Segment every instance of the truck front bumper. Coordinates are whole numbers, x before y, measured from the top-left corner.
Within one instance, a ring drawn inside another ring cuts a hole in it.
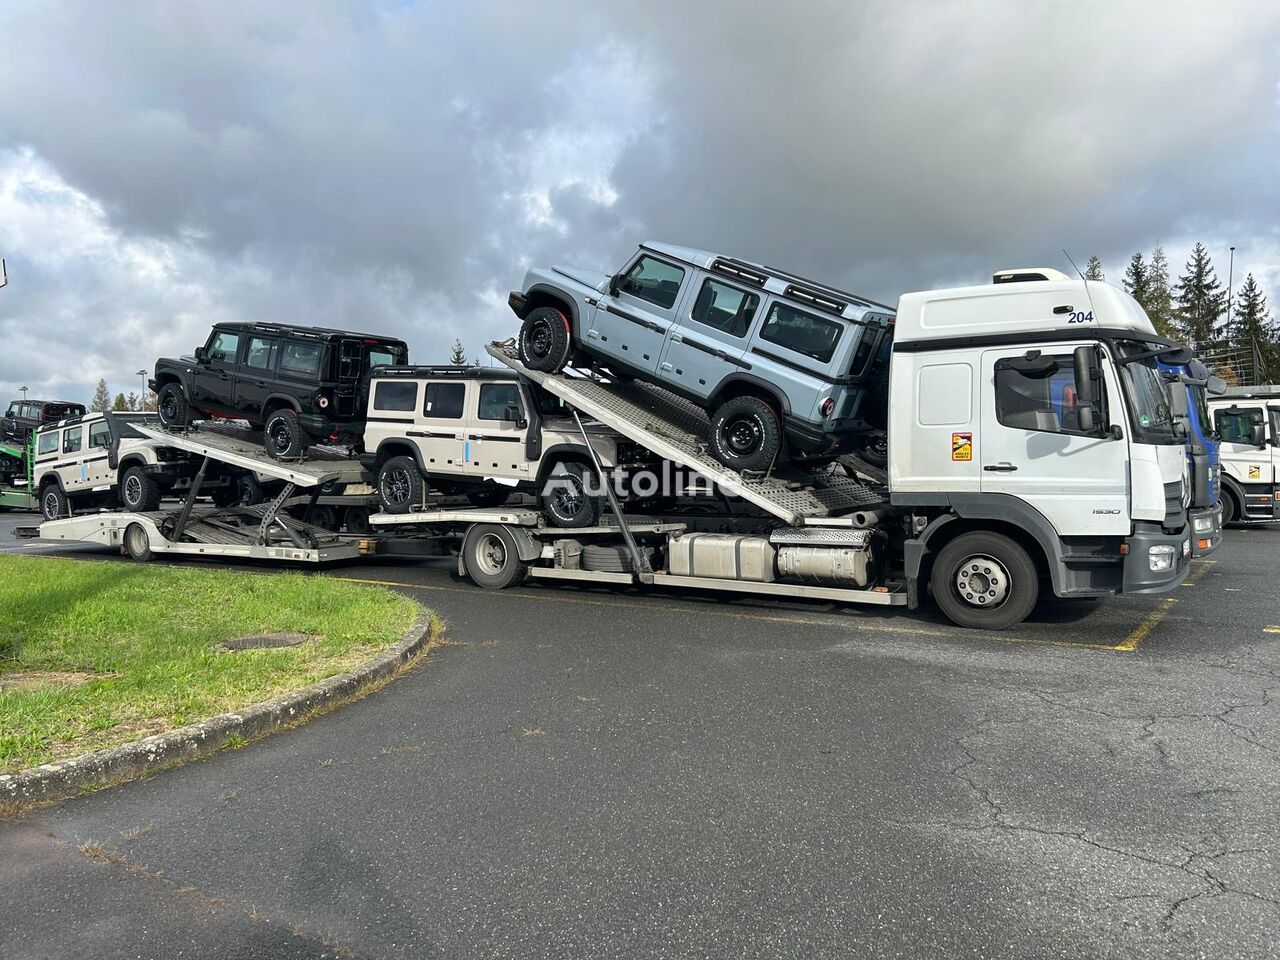
[[[1209,507],[1189,509],[1188,515],[1190,524],[1192,558],[1208,557],[1222,541],[1222,510],[1220,504]]]
[[[1172,534],[1165,533],[1159,525],[1139,522],[1135,527],[1135,532],[1124,541],[1129,551],[1123,561],[1123,593],[1160,593],[1169,591],[1181,583],[1187,576],[1192,555],[1192,531],[1189,525],[1179,532]]]

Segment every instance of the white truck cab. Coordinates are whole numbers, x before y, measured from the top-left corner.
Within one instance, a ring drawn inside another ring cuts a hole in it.
[[[919,577],[927,560],[946,564],[948,577],[932,581],[937,600],[951,618],[993,625],[984,611],[1005,604],[1012,560],[991,545],[992,536],[1016,542],[1060,597],[1079,597],[1118,592],[1161,592],[1184,579],[1190,560],[1185,447],[1155,357],[1184,350],[1159,337],[1141,307],[1123,291],[1101,282],[1071,279],[1054,270],[1029,268],[997,272],[994,284],[905,294],[900,300],[894,341],[889,404],[889,482],[893,504],[915,510],[916,536],[905,545],[907,577]],[[945,549],[948,541],[968,534],[969,552]]]
[[[1280,521],[1280,385],[1228,387],[1222,396],[1209,398],[1209,411],[1220,440],[1220,492],[1224,523],[1263,522]]]

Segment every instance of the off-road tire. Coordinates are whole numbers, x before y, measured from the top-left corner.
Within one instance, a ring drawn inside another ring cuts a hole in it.
[[[727,400],[718,407],[711,418],[710,435],[711,452],[721,463],[737,471],[765,471],[772,466],[778,455],[782,442],[782,431],[778,413],[765,401],[755,396],[739,396]]]
[[[883,431],[877,431],[867,436],[855,453],[871,465],[882,469],[887,467],[888,461],[888,440],[887,433]]]
[[[191,422],[190,406],[180,383],[170,382],[163,385],[158,392],[156,410],[162,424],[166,427],[172,429],[185,429]]]
[[[428,487],[415,459],[410,456],[403,455],[390,458],[379,467],[377,478],[377,492],[383,511],[392,514],[407,514],[421,507],[425,500]]]
[[[989,532],[972,532],[962,534],[943,547],[934,560],[931,581],[931,590],[940,610],[955,624],[965,627],[993,630],[1007,629],[1021,623],[1036,605],[1039,589],[1038,571],[1026,550],[1013,540],[1003,535]]]
[[[567,363],[570,355],[571,343],[570,324],[564,313],[554,307],[540,307],[530,312],[523,321],[518,338],[518,349],[521,362],[531,369],[542,372],[552,373],[559,372]]]
[[[264,446],[268,455],[276,459],[287,460],[299,458],[310,444],[310,439],[301,425],[297,413],[290,408],[282,408],[272,412],[265,421]]]
[[[40,495],[41,512],[45,520],[53,520],[71,516],[72,510],[70,499],[60,485],[55,482],[46,486]]]
[[[161,492],[159,486],[153,477],[148,474],[142,466],[134,465],[126,469],[119,479],[118,498],[122,507],[130,512],[149,512],[158,509],[161,497]]]
[[[123,539],[124,552],[135,562],[145,563],[153,559],[153,553],[150,547],[149,536],[145,528],[139,523],[131,523],[126,529]]]
[[[520,559],[513,537],[505,528],[497,524],[474,524],[468,531],[462,544],[462,556],[468,576],[479,586],[490,589],[500,589],[521,582],[527,574],[528,563]]]
[[[595,525],[600,515],[600,497],[588,494],[586,487],[587,468],[582,463],[567,462],[554,465],[544,480],[539,498],[540,510],[549,523],[559,528],[581,528]]]

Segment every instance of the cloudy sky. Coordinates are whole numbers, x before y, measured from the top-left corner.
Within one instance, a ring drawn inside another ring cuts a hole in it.
[[[986,280],[997,266],[1065,265],[1064,247],[1081,263],[1096,252],[1117,281],[1131,252],[1162,242],[1177,267],[1197,238],[1207,243],[1225,281],[1227,245],[1236,245],[1236,280],[1251,269],[1280,301],[1280,3],[1268,2],[824,2],[484,2],[72,2],[4,0],[0,4],[0,247],[11,281],[0,293],[0,401],[25,384],[37,395],[87,399],[99,375],[116,390],[134,389],[157,356],[190,351],[218,319],[254,319],[344,326],[405,337],[416,361],[443,361],[455,336],[477,355],[484,341],[515,329],[504,299],[531,263],[614,268],[641,239],[666,239],[776,264],[892,302],[903,291]]]

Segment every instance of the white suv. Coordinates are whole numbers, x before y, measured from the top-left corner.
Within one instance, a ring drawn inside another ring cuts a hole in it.
[[[596,523],[600,500],[593,494],[594,466],[580,430],[558,399],[508,371],[489,368],[450,366],[382,366],[372,371],[364,439],[367,461],[376,474],[379,499],[386,513],[408,513],[424,505],[429,490],[467,496],[477,507],[502,505],[515,489],[534,494],[549,523],[560,527],[581,527]],[[626,442],[607,427],[593,422],[586,425],[593,449],[605,468],[618,465],[619,445]]]

